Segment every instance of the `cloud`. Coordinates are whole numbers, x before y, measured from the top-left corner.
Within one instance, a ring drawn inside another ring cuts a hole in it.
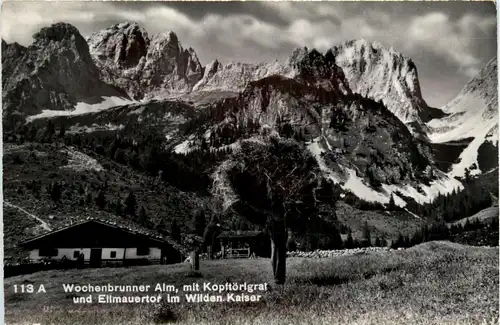
[[[450,20],[449,16],[443,13],[437,12],[413,18],[407,30],[409,42],[404,46],[408,50],[418,50],[418,48],[422,48],[437,55],[446,57],[460,68],[460,71],[470,77],[473,77],[482,67],[482,62],[478,59],[477,52],[477,39],[484,38],[488,30],[495,27],[496,23],[493,19],[486,19],[470,14],[466,14],[460,19],[454,22]]]

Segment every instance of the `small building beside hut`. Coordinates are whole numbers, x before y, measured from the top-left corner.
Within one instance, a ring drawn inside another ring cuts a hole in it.
[[[262,231],[222,231],[216,238],[220,240],[221,250],[221,258],[248,258],[252,256],[261,257],[270,257],[270,241],[266,233]]]
[[[79,262],[94,267],[109,265],[165,264],[177,263],[182,262],[184,255],[175,243],[159,235],[133,229],[96,219],[89,219],[42,235],[25,241],[19,244],[23,248],[29,251],[29,259],[34,262],[43,260],[56,261],[70,261]]]

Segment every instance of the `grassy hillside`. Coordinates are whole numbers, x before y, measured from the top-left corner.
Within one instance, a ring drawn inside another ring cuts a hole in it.
[[[353,230],[353,237],[358,238],[362,238],[362,233],[366,222],[368,226],[371,234],[373,238],[378,237],[388,240],[393,240],[397,238],[398,234],[410,235],[426,223],[426,221],[403,210],[395,211],[371,210],[373,211],[358,209],[339,200],[336,205],[336,214],[339,221]]]
[[[486,223],[491,222],[492,219],[500,217],[499,216],[499,209],[498,205],[493,207],[482,210],[479,212],[467,218],[464,218],[452,223],[453,225],[457,225],[459,224],[463,226],[468,222],[466,221],[472,222],[470,221],[478,220],[483,223]]]
[[[320,259],[289,258],[288,263],[289,275],[287,284],[283,287],[270,286],[270,290],[264,294],[264,302],[255,303],[208,303],[190,304],[181,300],[179,304],[151,305],[115,305],[107,304],[79,306],[72,303],[72,295],[63,292],[62,283],[123,284],[147,284],[154,285],[158,282],[176,285],[209,282],[215,283],[236,282],[256,283],[271,282],[272,276],[268,259],[244,260],[201,261],[200,277],[190,277],[187,264],[122,268],[93,269],[43,272],[5,279],[6,323],[14,322],[70,324],[151,324],[161,319],[178,324],[320,324],[493,324],[498,321],[498,250],[493,248],[479,248],[444,242],[429,242],[404,251],[381,252],[362,255]],[[22,295],[13,293],[13,284],[45,284],[47,294]],[[44,306],[49,308],[51,312],[42,312]]]
[[[60,144],[27,143],[22,145],[4,144],[3,171],[4,200],[45,221],[51,229],[56,229],[66,224],[90,217],[96,217],[118,222],[125,225],[140,226],[153,230],[163,225],[169,230],[171,221],[176,220],[183,233],[192,233],[192,213],[204,204],[204,198],[193,193],[183,192],[158,180],[154,177],[145,175],[91,152],[87,154],[71,147]],[[16,257],[22,256],[15,244],[22,240],[47,231],[41,228],[39,222],[21,210],[6,206],[4,212],[5,255]],[[135,215],[127,214],[125,202],[130,192],[134,195],[136,202],[134,211]],[[98,202],[101,195],[102,201]]]

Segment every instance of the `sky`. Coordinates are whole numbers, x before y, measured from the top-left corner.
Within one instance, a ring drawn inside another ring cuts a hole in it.
[[[215,59],[225,63],[230,61],[251,62],[271,61],[289,56],[295,48],[305,46],[323,51],[344,41],[361,38],[370,41],[377,41],[413,59],[417,67],[424,99],[432,106],[440,107],[456,96],[469,80],[497,54],[496,9],[493,2],[426,2],[229,2],[149,2],[143,1],[125,2],[30,2],[8,1],[2,3],[1,22],[1,36],[7,43],[16,42],[26,46],[31,43],[33,34],[41,28],[57,22],[66,22],[74,25],[85,36],[115,24],[127,21],[139,23],[150,35],[167,31],[175,31],[184,48],[193,47],[203,65]]]

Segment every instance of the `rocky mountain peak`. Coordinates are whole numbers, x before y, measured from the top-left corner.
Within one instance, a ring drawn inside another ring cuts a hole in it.
[[[423,100],[416,67],[413,61],[409,58],[391,48],[387,48],[378,42],[370,42],[363,40],[351,40],[337,46],[332,47],[332,52],[335,58],[335,63],[341,67],[352,91],[377,101],[381,100],[402,122],[409,124],[411,123],[421,125],[434,113]]]
[[[203,68],[193,48],[184,49],[181,44],[177,35],[171,31],[159,33],[149,37],[146,31],[136,23],[126,23],[116,24],[93,35],[88,39],[90,50],[96,64],[100,68],[103,79],[123,89],[132,97],[138,99],[143,98],[168,96],[173,93],[189,92],[192,88],[203,76]]]
[[[287,78],[299,78],[303,81],[309,84],[324,88],[326,90],[332,90],[339,91],[343,93],[350,93],[349,87],[341,69],[336,65],[332,58],[321,53],[314,49],[311,50],[306,47],[295,49],[287,59],[272,62],[252,63],[247,63],[231,62],[224,65],[215,59],[205,67],[205,72],[203,78],[197,83],[193,89],[195,91],[229,91],[240,92],[244,90],[247,85],[254,81],[273,76],[279,76]]]
[[[70,24],[66,23],[60,22],[47,27],[42,28],[41,30],[33,35],[35,42],[42,42],[42,43],[54,41],[55,42],[62,42],[67,40],[78,41],[80,42],[85,40],[76,27]]]
[[[147,48],[149,44],[149,40],[147,32],[136,23],[127,22],[114,25],[109,28],[93,34],[88,40],[91,53],[95,57],[102,61],[106,62],[106,66],[117,66],[129,68],[137,66],[141,58],[145,56],[147,52]]]
[[[2,39],[1,49],[2,57],[2,82],[5,86],[7,84],[7,80],[12,76],[12,74],[16,67],[19,60],[21,60],[25,53],[27,48],[15,42],[8,44]]]
[[[33,35],[34,41],[29,47],[34,51],[50,52],[59,49],[65,51],[71,51],[75,56],[88,63],[92,62],[89,51],[89,47],[84,37],[80,33],[76,27],[70,24],[60,22],[62,23],[56,23],[48,27],[44,27],[38,32]]]
[[[23,123],[26,116],[39,114],[44,110],[64,111],[73,110],[79,102],[101,102],[103,96],[112,97],[125,96],[121,91],[104,83],[99,77],[99,71],[94,64],[86,41],[74,26],[64,23],[58,23],[42,29],[34,35],[34,41],[27,49],[17,44],[5,46],[6,51],[2,56],[2,64],[5,68],[6,75],[3,79],[2,97],[3,101],[3,116],[13,120],[7,121],[3,125],[13,126],[18,123]]]

